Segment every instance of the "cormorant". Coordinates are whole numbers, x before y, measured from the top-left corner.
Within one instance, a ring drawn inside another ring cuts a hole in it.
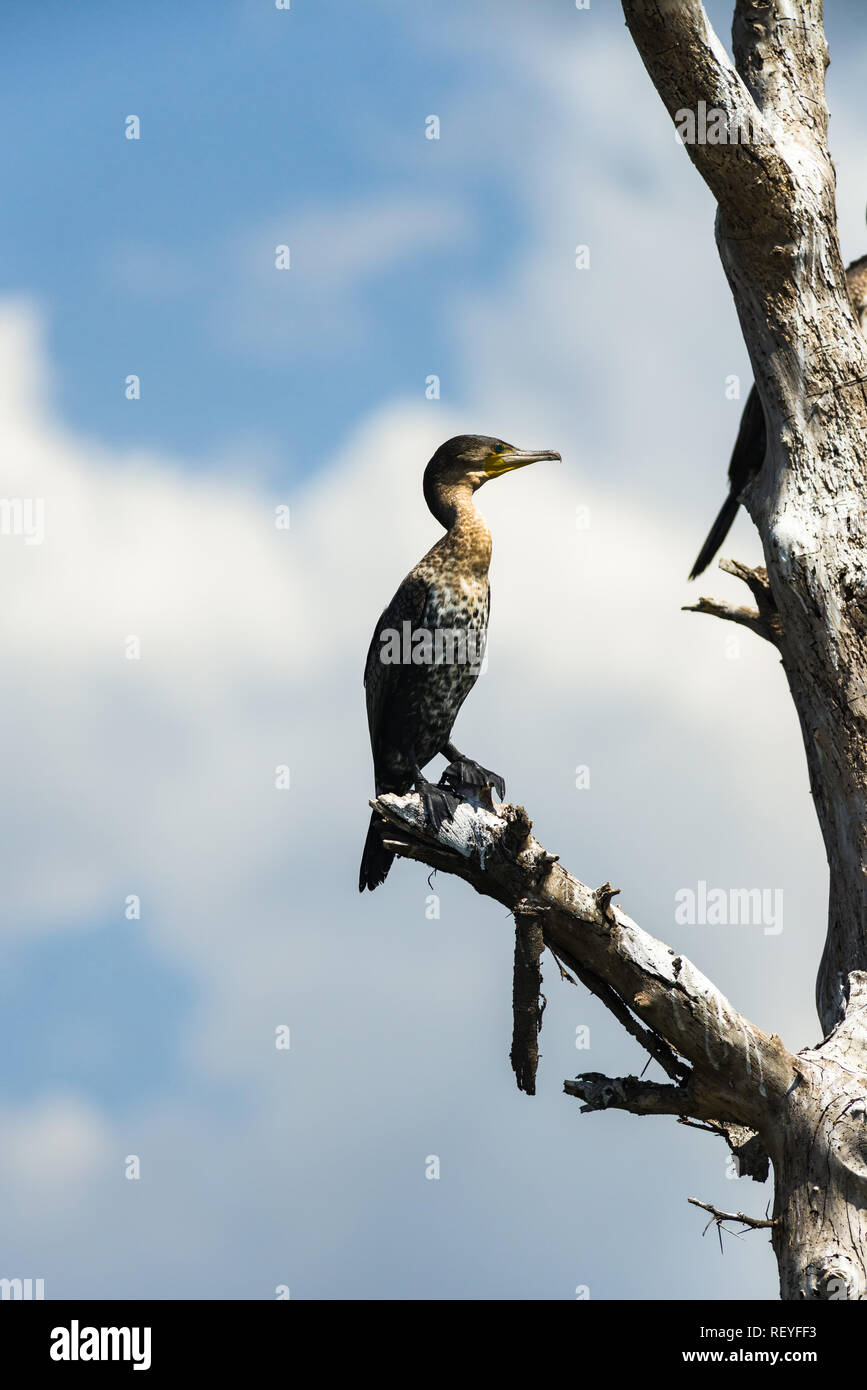
[[[730,491],[705,541],[689,576],[690,580],[697,578],[709,565],[723,543],[735,518],[745,489],[762,467],[766,450],[766,428],[763,408],[755,385],[753,385],[744,408],[728,471]],[[848,288],[855,317],[863,331],[867,331],[867,255],[853,262],[846,270]]]
[[[501,800],[505,793],[503,778],[461,754],[449,740],[460,707],[477,679],[484,651],[490,603],[489,568],[491,553],[491,535],[472,497],[487,480],[540,460],[560,460],[556,451],[522,451],[495,437],[461,434],[439,446],[424,470],[423,489],[427,507],[447,532],[411,570],[380,617],[367,654],[364,680],[377,795],[388,793],[404,794],[416,788],[436,829],[458,804],[453,792],[473,788],[494,788]],[[374,889],[385,880],[395,855],[382,844],[383,819],[373,812],[361,863],[358,889]],[[450,761],[438,786],[426,781],[421,770],[440,752]]]

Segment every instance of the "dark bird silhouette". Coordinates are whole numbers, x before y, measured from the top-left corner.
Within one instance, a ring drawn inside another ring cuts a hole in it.
[[[434,454],[424,472],[423,491],[428,508],[446,532],[411,570],[380,617],[367,654],[364,680],[377,795],[418,790],[435,829],[454,811],[460,792],[487,787],[505,797],[504,779],[459,752],[449,739],[458,711],[477,678],[484,653],[490,602],[489,572],[491,535],[473,501],[474,493],[490,479],[540,460],[560,460],[556,451],[521,451],[497,438],[465,434],[446,441]],[[384,821],[373,812],[360,868],[359,890],[374,889],[385,880],[395,855],[383,843]],[[428,781],[421,771],[439,753],[450,761],[438,785]]]
[[[767,445],[765,416],[757,390],[754,384],[746,401],[728,470],[730,490],[693,566],[689,578],[694,580],[708,567],[724,542],[738,511],[744,491],[762,467]],[[863,330],[867,329],[867,255],[853,262],[846,271],[849,293],[856,319]]]

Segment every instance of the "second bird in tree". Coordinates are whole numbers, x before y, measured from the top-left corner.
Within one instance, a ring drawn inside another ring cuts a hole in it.
[[[762,467],[767,449],[767,437],[764,411],[755,385],[753,385],[744,408],[729,467],[729,493],[705,541],[689,576],[691,580],[700,576],[712,561],[725,540],[737,514],[743,494]],[[863,333],[867,327],[867,255],[851,263],[846,271],[847,284],[854,315]]]

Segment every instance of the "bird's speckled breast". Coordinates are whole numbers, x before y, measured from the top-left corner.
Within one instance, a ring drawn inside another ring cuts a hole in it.
[[[469,579],[462,577],[444,583],[440,575],[424,575],[428,581],[429,596],[419,628],[429,632],[433,642],[438,634],[463,634],[465,662],[444,660],[415,664],[402,670],[404,695],[400,702],[401,716],[391,728],[389,759],[391,778],[402,773],[409,778],[413,759],[422,768],[438,754],[449,738],[460,707],[477,680],[483,657],[488,625],[489,597],[487,576]],[[423,575],[421,565],[416,572]]]
[[[419,696],[419,726],[425,733],[422,750],[425,761],[433,757],[448,739],[459,709],[478,677],[487,633],[489,603],[487,577],[483,583],[462,578],[456,586],[447,586],[431,591],[431,600],[426,608],[424,626],[434,631],[465,634],[464,661],[443,662],[424,667],[425,679],[421,682]]]

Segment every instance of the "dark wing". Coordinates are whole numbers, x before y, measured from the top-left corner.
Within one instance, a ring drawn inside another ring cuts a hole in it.
[[[381,659],[383,648],[381,634],[389,628],[401,635],[403,622],[410,622],[410,632],[421,625],[428,599],[428,587],[426,582],[416,574],[410,573],[401,585],[377,622],[367,655],[365,666],[364,681],[371,746],[375,767],[378,761],[380,736],[391,700],[398,689],[403,673],[403,667],[399,664],[385,662]]]
[[[766,428],[763,408],[755,385],[753,385],[744,408],[729,467],[730,491],[707,536],[690,574],[690,580],[697,578],[713,560],[725,540],[738,512],[741,496],[745,488],[762,466],[766,450]]]
[[[766,431],[764,411],[756,388],[753,384],[743,412],[737,437],[731,457],[728,474],[732,492],[738,499],[746,486],[762,467],[766,450]]]

